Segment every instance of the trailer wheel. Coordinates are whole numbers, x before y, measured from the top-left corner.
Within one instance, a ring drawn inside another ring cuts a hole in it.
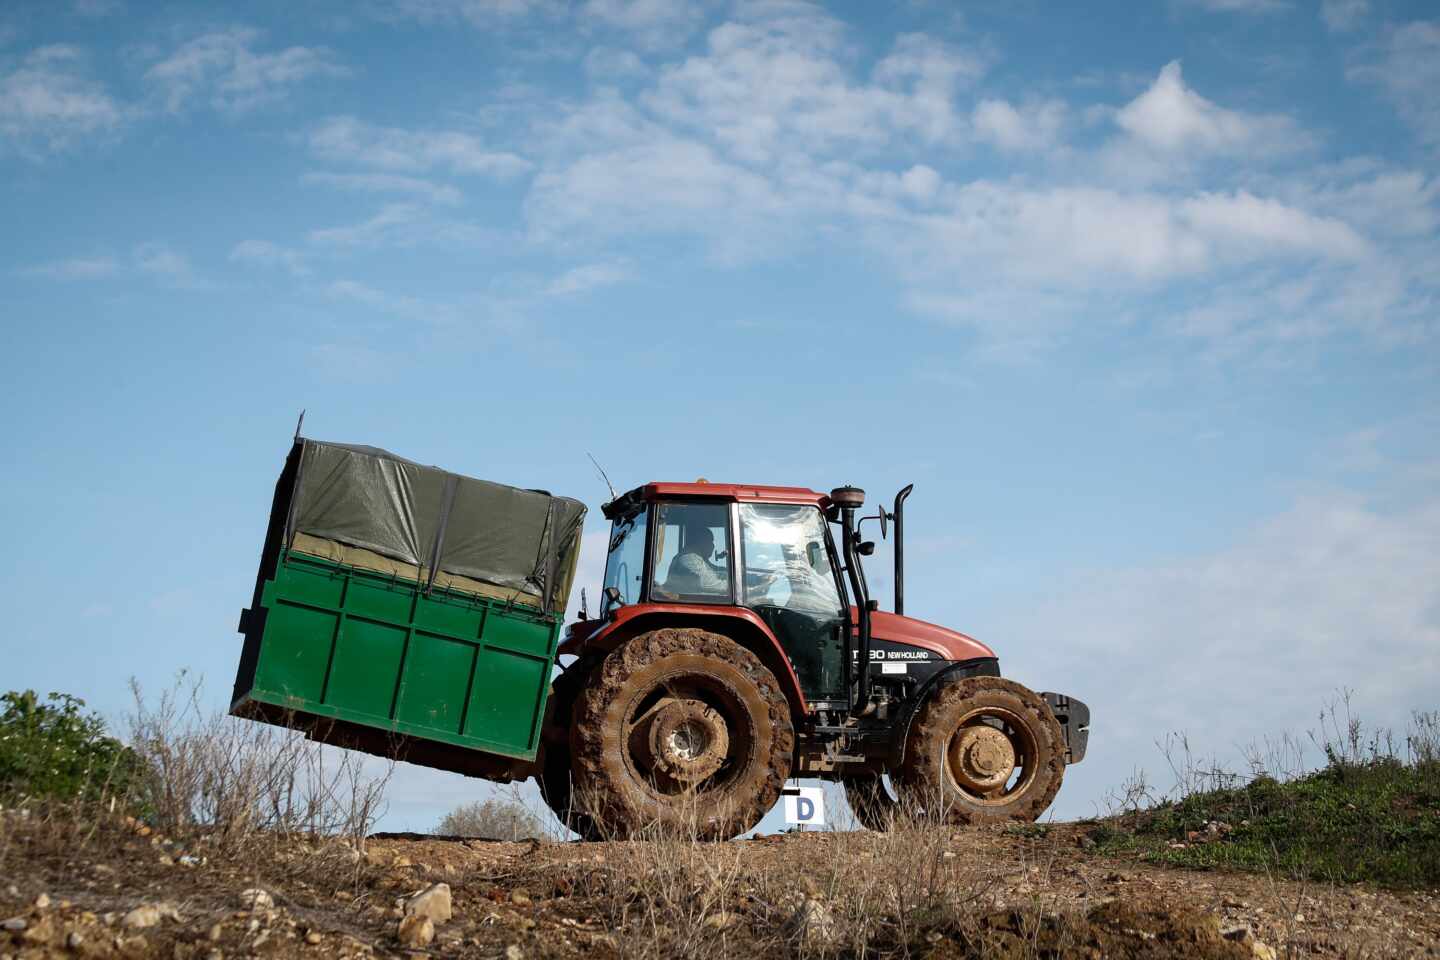
[[[1061,784],[1064,770],[1064,736],[1048,706],[1038,695],[1013,681],[980,675],[943,686],[923,707],[912,726],[901,771],[906,800],[927,814],[941,816],[954,823],[992,823],[1008,821],[1034,821],[1049,807]]]
[[[707,839],[726,839],[752,828],[775,803],[790,772],[794,741],[789,706],[772,673],[750,652],[724,636],[695,629],[661,629],[635,637],[609,654],[578,698],[570,740],[576,798],[604,834],[626,838],[650,829]]]
[[[900,805],[885,780],[883,774],[869,771],[842,775],[840,779],[853,814],[866,829],[876,832],[885,832],[892,828],[895,817],[900,814]]]

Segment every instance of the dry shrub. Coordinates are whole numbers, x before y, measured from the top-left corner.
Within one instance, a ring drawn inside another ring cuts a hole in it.
[[[953,848],[957,828],[934,816],[917,813],[901,817],[885,832],[826,831],[810,834],[803,860],[787,856],[787,845],[773,846],[766,840],[719,842],[703,840],[699,829],[655,824],[631,832],[628,839],[593,845],[594,857],[530,862],[528,875],[482,878],[541,889],[563,888],[573,905],[585,904],[608,929],[619,956],[644,958],[749,955],[812,957],[906,956],[922,950],[935,935],[950,937],[974,928],[983,910],[990,906],[995,877]]]
[[[491,797],[487,799],[463,804],[453,809],[443,817],[434,830],[436,836],[477,838],[504,841],[515,841],[546,837],[547,831],[538,816],[525,804],[514,798]]]
[[[132,681],[135,705],[130,721],[130,745],[144,765],[138,793],[131,801],[149,823],[165,835],[179,838],[200,837],[227,851],[264,838],[284,840],[330,838],[344,840],[360,851],[367,833],[384,810],[384,793],[394,766],[391,762],[372,775],[362,754],[325,747],[296,730],[238,719],[201,706],[201,682],[186,682],[183,677],[151,702]]]
[[[163,852],[199,865],[210,859],[249,862],[270,870],[275,865],[338,885],[359,882],[367,864],[362,854],[364,838],[384,809],[384,796],[393,763],[367,763],[361,755],[319,745],[298,731],[241,720],[202,707],[201,682],[182,676],[155,699],[147,699],[133,683],[134,709],[128,719],[128,755],[135,759],[135,769],[121,782],[103,779],[69,798],[27,798],[22,805],[0,812],[0,873],[7,873],[39,858],[122,857],[138,833],[163,846]]]

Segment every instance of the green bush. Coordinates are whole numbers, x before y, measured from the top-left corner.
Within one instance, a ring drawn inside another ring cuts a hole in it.
[[[6,692],[0,700],[0,794],[10,802],[28,798],[89,799],[126,794],[136,776],[139,764],[133,752],[117,739],[107,735],[105,722],[96,714],[84,711],[84,701],[69,694],[51,692],[43,703],[35,691]]]
[[[1087,837],[1103,852],[1198,869],[1227,868],[1277,872],[1327,882],[1370,882],[1399,889],[1440,886],[1440,715],[1417,712],[1403,751],[1384,733],[1363,744],[1358,723],[1349,724],[1350,736],[1321,743],[1327,764],[1319,770],[1278,780],[1263,773],[1244,785],[1231,786],[1229,777],[1218,777],[1214,788],[1197,790],[1100,824]]]

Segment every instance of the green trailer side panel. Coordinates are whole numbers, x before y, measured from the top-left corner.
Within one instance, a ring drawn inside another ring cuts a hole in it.
[[[256,679],[257,688],[272,691],[297,706],[322,699],[330,648],[340,618],[335,613],[288,603],[277,603],[271,610],[266,632],[276,636],[305,636],[325,639],[303,644],[273,644],[261,660]]]
[[[340,711],[342,716],[362,716],[386,721],[391,718],[396,692],[396,684],[404,661],[408,635],[407,627],[347,616],[334,645],[333,660],[324,702]]]
[[[262,591],[263,616],[251,621],[262,626],[253,683],[238,692],[232,711],[247,714],[246,702],[283,707],[310,718],[328,718],[524,761],[534,759],[562,622],[535,609],[472,595],[436,590],[427,598],[418,584],[302,554],[283,554]]]
[[[477,675],[471,696],[466,726],[468,735],[489,735],[512,740],[521,737],[527,729],[538,728],[550,671],[545,661],[498,651],[490,651],[489,662],[493,668]]]
[[[412,639],[397,716],[401,721],[459,736],[466,706],[468,689],[472,679],[472,670],[478,659],[479,645],[433,634],[417,632]],[[528,730],[512,738],[524,742]]]

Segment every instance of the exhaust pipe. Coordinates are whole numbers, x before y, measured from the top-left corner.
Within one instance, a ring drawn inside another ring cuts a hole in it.
[[[912,492],[914,485],[909,483],[895,496],[892,516],[895,532],[895,538],[893,551],[894,561],[894,612],[898,615],[904,615],[904,557],[903,512],[904,502]]]

